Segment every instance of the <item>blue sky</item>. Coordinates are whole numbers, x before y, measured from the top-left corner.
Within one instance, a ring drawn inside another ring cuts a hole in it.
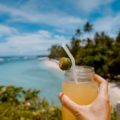
[[[0,55],[25,55],[30,54],[28,55],[37,54],[45,54],[52,44],[62,44],[63,42],[68,43],[70,42],[70,39],[74,33],[75,29],[80,28],[84,25],[86,21],[90,21],[93,24],[94,30],[93,32],[98,31],[104,31],[112,36],[115,36],[116,34],[120,29],[120,1],[118,0],[64,0],[0,0]],[[88,35],[84,35],[85,38]],[[90,36],[92,36],[92,32]]]

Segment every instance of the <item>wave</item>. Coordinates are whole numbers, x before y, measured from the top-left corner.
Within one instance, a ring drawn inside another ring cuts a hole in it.
[[[29,60],[34,59],[37,57],[31,56],[11,56],[13,57],[9,56],[11,57],[8,56],[6,57],[0,57],[0,63],[14,61],[25,60]]]
[[[4,62],[4,59],[2,58],[0,58],[0,62]]]

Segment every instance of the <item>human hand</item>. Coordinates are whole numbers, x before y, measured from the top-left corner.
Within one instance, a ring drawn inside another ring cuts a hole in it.
[[[108,91],[108,82],[98,75],[94,75],[93,80],[100,84],[100,86],[99,93],[97,97],[91,104],[87,105],[79,105],[74,102],[68,97],[63,93],[61,93],[59,94],[59,98],[63,106],[65,107],[73,113],[77,120],[110,120],[110,116],[111,110],[109,98]]]

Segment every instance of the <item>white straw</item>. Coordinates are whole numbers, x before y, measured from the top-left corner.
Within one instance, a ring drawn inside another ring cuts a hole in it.
[[[71,53],[70,52],[68,48],[65,44],[62,44],[62,46],[69,57],[72,63],[72,69],[73,77],[75,81],[75,83],[78,83],[77,78],[77,76],[75,72],[75,60]]]

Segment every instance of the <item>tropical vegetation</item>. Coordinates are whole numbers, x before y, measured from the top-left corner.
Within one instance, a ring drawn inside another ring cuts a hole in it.
[[[93,31],[93,25],[92,25],[88,22],[83,26],[83,30],[79,29],[78,28],[75,32],[75,34],[72,38],[70,44],[67,45],[75,59],[76,64],[79,65],[85,65],[94,67],[96,72],[104,77],[108,78],[111,80],[116,80],[120,78],[120,40],[120,33],[119,31],[115,38],[108,35],[104,32],[95,32],[94,37],[83,38],[82,35],[83,34],[90,34],[91,31]],[[65,57],[67,56],[65,52],[61,46],[56,44],[54,45],[52,45],[50,49],[50,54],[47,56],[50,58],[57,59],[58,61],[61,57]]]
[[[61,112],[60,108],[59,108],[53,104],[48,103],[48,101],[44,98],[39,97],[38,95],[39,91],[37,90],[29,90],[31,89],[26,90],[20,87],[8,86],[0,86],[0,120],[61,120]]]

